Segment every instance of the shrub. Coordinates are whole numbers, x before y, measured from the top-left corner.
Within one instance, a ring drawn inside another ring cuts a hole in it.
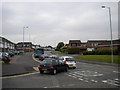
[[[82,53],[85,55],[111,55],[111,50],[96,50],[92,51],[86,51]],[[113,50],[113,54],[116,55],[120,54],[119,53],[119,50]]]
[[[79,54],[80,53],[80,49],[78,48],[68,48],[67,50],[68,54]]]

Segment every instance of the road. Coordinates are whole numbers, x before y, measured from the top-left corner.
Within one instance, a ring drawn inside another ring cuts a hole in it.
[[[75,69],[69,69],[69,71],[67,72],[61,72],[55,75],[50,75],[49,73],[41,74],[39,72],[32,69],[30,68],[34,67],[38,67],[36,66],[40,64],[38,63],[36,63],[32,58],[32,54],[30,53],[28,53],[21,57],[21,60],[15,61],[21,63],[23,67],[30,67],[25,70],[28,70],[30,73],[22,75],[18,75],[13,77],[10,77],[2,78],[2,88],[118,88],[120,83],[119,82],[118,74],[120,73],[118,70],[118,67],[116,67],[104,65],[91,64],[89,63],[77,62],[77,68]],[[46,52],[46,54],[51,54],[50,52]],[[16,68],[17,70],[17,67]]]

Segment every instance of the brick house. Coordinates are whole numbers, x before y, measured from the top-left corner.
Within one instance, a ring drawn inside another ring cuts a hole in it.
[[[30,42],[24,42],[24,43],[23,45],[23,42],[20,42],[16,44],[16,50],[18,51],[22,50],[27,51],[32,51],[33,50],[32,46],[34,45]],[[24,47],[22,46],[24,45]]]
[[[111,48],[111,42],[109,39],[109,43],[103,43],[99,45],[98,44],[97,50],[110,50]],[[116,39],[118,40],[114,40],[112,41],[113,43],[113,50],[120,50],[120,39]]]
[[[67,46],[72,47],[80,47],[81,43],[81,41],[79,40],[69,40],[69,45]]]

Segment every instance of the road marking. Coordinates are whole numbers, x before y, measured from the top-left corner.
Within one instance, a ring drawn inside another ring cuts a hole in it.
[[[36,71],[39,71],[38,67],[34,67],[32,68]]]
[[[112,71],[115,73],[120,73],[120,72],[116,71]]]
[[[108,80],[104,80],[101,82],[108,84],[118,86],[120,86],[119,83],[120,85],[120,83],[117,78],[117,81],[116,79],[112,80],[110,79],[106,79]]]
[[[32,56],[33,60],[39,63],[41,62],[39,61],[34,58],[34,54],[32,54]]]
[[[40,72],[36,72],[32,73],[24,74],[20,75],[12,76],[0,77],[0,79],[1,79],[14,78],[21,77],[31,75],[38,74]]]
[[[88,78],[88,77],[101,76],[104,74],[100,74],[97,72],[90,71],[86,70],[88,71],[77,71],[70,73],[66,74],[71,77],[76,78],[79,80],[83,81],[84,82],[88,82],[86,83],[90,82],[97,83],[98,81]]]
[[[42,87],[45,88],[49,88],[47,87]]]

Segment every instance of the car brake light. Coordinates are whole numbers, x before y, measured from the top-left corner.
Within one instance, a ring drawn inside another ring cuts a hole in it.
[[[66,60],[63,62],[66,63]]]
[[[75,61],[74,61],[75,63],[77,62]]]
[[[50,66],[50,68],[55,68],[52,66]]]
[[[40,64],[38,67],[42,67]]]

